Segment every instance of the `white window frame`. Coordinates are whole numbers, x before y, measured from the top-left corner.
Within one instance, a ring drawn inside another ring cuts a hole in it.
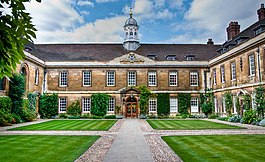
[[[127,76],[127,82],[128,86],[136,86],[136,77],[137,79],[136,71],[128,71]]]
[[[223,108],[223,113],[226,113],[226,106],[225,102],[225,98],[224,95],[222,99],[224,100],[222,100]]]
[[[217,97],[214,97],[214,103],[215,113],[218,113],[218,102]]]
[[[107,83],[107,86],[115,86],[115,71],[107,71],[107,75],[106,73],[107,77],[106,79]]]
[[[255,110],[257,110],[256,99],[256,93],[252,93],[251,96],[252,109]]]
[[[150,114],[151,113],[156,113],[157,111],[157,98],[149,98],[149,102],[148,106]]]
[[[39,69],[37,69],[39,68],[35,69],[35,85],[38,85],[39,83]]]
[[[198,86],[198,79],[199,81],[198,76],[198,72],[196,71],[190,71],[190,86]]]
[[[91,71],[86,71],[88,70],[84,71],[83,72],[83,86],[91,86]]]
[[[66,71],[62,71],[63,72],[60,72],[59,84],[60,82],[59,86],[62,87],[67,87],[68,81],[68,72]]]
[[[178,72],[176,71],[170,71],[169,74],[169,86],[178,86]]]
[[[235,62],[232,62],[231,65],[231,80],[234,81],[236,80],[236,66]]]
[[[157,83],[157,75],[156,77],[157,73],[156,71],[149,71],[148,74],[148,85],[151,86],[155,86],[157,85],[156,81]]]
[[[178,111],[178,101],[177,97],[170,97],[170,112],[173,113],[177,113]]]
[[[109,98],[108,104],[108,108],[107,112],[112,113],[114,113],[115,107],[115,99],[116,98],[113,97]]]
[[[82,100],[82,112],[85,113],[89,113],[91,109],[91,98],[89,97],[83,97]]]
[[[221,83],[225,83],[225,69],[223,64],[220,68],[221,74]]]
[[[237,100],[236,102],[237,97],[234,95],[233,96],[233,110],[234,114],[237,114],[236,105]]]
[[[66,113],[67,107],[67,98],[65,97],[59,97],[59,113]]]
[[[213,85],[216,85],[217,84],[216,79],[217,79],[216,74],[216,69],[213,69]]]
[[[249,76],[255,76],[255,59],[254,54],[250,54],[252,55],[249,55]]]
[[[191,113],[198,113],[199,111],[199,104],[198,97],[191,97],[190,105],[191,107]]]

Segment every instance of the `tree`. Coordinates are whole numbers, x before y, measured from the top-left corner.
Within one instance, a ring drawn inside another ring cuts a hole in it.
[[[1,0],[0,9],[0,79],[4,77],[11,77],[12,73],[16,66],[25,56],[23,50],[25,45],[30,41],[32,41],[32,38],[36,38],[35,32],[36,30],[31,20],[32,19],[29,13],[27,13],[24,4],[26,2],[30,2],[30,0]],[[7,9],[8,11],[9,8],[12,12],[8,13]],[[37,2],[41,2],[41,0],[36,0]]]
[[[255,90],[256,96],[255,95],[255,100],[257,107],[257,111],[259,115],[263,118],[264,118],[265,101],[265,90],[264,88],[260,86],[261,87],[257,87]]]

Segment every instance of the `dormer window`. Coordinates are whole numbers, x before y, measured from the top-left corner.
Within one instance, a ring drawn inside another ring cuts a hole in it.
[[[148,58],[153,60],[157,60],[156,59],[157,56],[152,54],[151,55],[147,55]]]
[[[166,60],[171,61],[177,60],[176,59],[176,55],[167,55],[166,58]]]
[[[239,44],[247,40],[248,39],[250,38],[246,36],[241,36],[235,39],[237,45],[238,44]]]
[[[186,56],[186,61],[194,61],[195,59],[195,55],[186,55],[185,58]]]
[[[257,35],[261,33],[265,30],[265,24],[262,24],[253,29],[254,33],[254,35]]]

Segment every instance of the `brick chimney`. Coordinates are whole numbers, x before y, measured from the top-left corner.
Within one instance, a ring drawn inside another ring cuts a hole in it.
[[[261,9],[257,10],[258,18],[259,21],[265,18],[265,11],[264,4],[262,3],[260,8]]]
[[[229,26],[226,28],[227,34],[227,39],[230,40],[234,38],[234,37],[240,33],[240,24],[239,26],[238,22],[230,22]]]
[[[207,45],[214,45],[214,43],[212,39],[210,37],[207,42]]]

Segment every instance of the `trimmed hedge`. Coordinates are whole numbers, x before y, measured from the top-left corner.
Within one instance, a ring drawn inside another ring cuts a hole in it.
[[[11,123],[13,119],[11,112],[12,106],[12,102],[10,98],[8,97],[0,97],[0,126],[12,125],[11,124]]]
[[[169,93],[161,93],[157,94],[157,113],[158,115],[167,116],[170,114],[170,97]]]
[[[44,94],[40,96],[40,103],[39,107],[40,109],[39,111],[41,118],[52,118],[50,117],[54,116],[58,115],[58,96],[59,95],[55,94],[50,95]]]

